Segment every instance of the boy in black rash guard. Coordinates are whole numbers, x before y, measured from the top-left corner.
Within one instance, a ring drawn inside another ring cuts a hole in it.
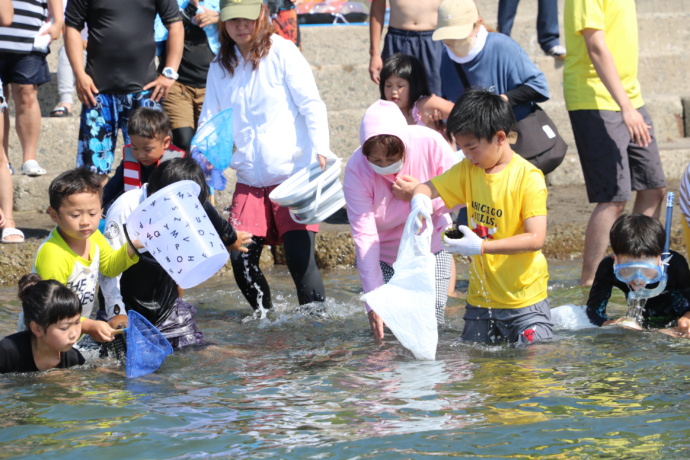
[[[665,232],[659,221],[651,217],[643,215],[623,215],[616,220],[610,231],[610,238],[613,254],[606,257],[599,263],[587,303],[587,314],[591,322],[598,326],[613,324],[621,319],[610,320],[606,314],[606,307],[614,286],[618,288],[627,296],[631,290],[657,287],[662,279],[661,257],[665,241]],[[642,327],[647,328],[663,328],[677,326],[679,334],[688,335],[690,331],[690,269],[686,260],[682,255],[670,250],[671,256],[666,269],[667,277],[666,286],[660,294],[647,299],[642,315]]]
[[[123,272],[119,281],[115,278],[101,277],[100,281],[105,300],[105,309],[99,310],[97,317],[108,321],[114,329],[127,322],[126,309],[133,309],[142,315],[158,328],[175,349],[191,345],[201,345],[205,343],[203,333],[198,329],[194,319],[196,310],[194,306],[184,301],[180,296],[176,282],[169,275],[148,252],[142,252],[138,263]],[[251,242],[251,234],[240,231],[236,232],[207,200],[208,192],[203,173],[200,166],[191,158],[176,158],[161,164],[151,176],[148,186],[141,190],[133,190],[122,195],[113,205],[107,215],[105,235],[112,247],[118,247],[126,242],[122,225],[141,201],[166,186],[182,180],[192,180],[201,186],[199,199],[224,244],[231,250],[248,251],[242,246]]]
[[[0,373],[19,372],[32,372],[43,371],[54,368],[64,368],[83,364],[86,360],[73,346],[81,335],[81,319],[82,308],[80,300],[74,292],[54,279],[45,281],[35,274],[23,275],[19,282],[19,297],[22,302],[23,316],[27,330],[10,335],[0,341]]]

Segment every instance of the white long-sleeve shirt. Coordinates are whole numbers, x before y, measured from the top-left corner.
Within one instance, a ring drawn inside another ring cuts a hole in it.
[[[272,45],[269,52],[255,69],[238,54],[239,60],[232,76],[216,61],[212,62],[208,73],[205,99],[199,121],[200,127],[217,113],[228,108],[233,108],[233,131],[235,150],[230,166],[237,171],[237,178],[240,183],[256,187],[265,187],[281,183],[297,171],[306,167],[316,160],[316,155],[322,155],[327,158],[336,158],[330,149],[326,106],[321,99],[309,64],[293,43],[275,34],[271,38]]]

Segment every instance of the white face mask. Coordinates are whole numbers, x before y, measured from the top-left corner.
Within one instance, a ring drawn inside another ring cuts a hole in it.
[[[444,40],[445,45],[458,57],[464,57],[468,55],[477,42],[477,37],[475,33],[469,37],[465,39],[461,40]]]
[[[370,165],[375,172],[380,175],[386,175],[397,174],[402,169],[403,165],[402,159],[390,165],[385,167],[381,167],[374,164],[370,162]]]

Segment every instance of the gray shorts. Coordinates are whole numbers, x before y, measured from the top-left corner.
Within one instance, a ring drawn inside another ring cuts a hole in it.
[[[651,140],[646,148],[632,142],[628,131],[619,112],[604,110],[582,110],[570,111],[569,115],[584,176],[588,197],[590,203],[602,203],[628,201],[631,196],[631,191],[637,191],[665,187],[666,183],[652,121],[645,107],[638,108],[646,123],[653,127],[650,131]]]
[[[477,307],[467,304],[464,317],[465,323],[461,337],[462,341],[486,343],[490,344],[505,343],[529,344],[534,342],[550,340],[553,336],[549,303],[548,298],[533,305],[516,309],[492,309]]]

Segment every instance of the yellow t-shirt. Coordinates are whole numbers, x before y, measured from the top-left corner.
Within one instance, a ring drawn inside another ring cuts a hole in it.
[[[564,68],[564,94],[567,110],[605,110],[620,111],[619,107],[599,77],[590,59],[582,33],[584,29],[604,30],[606,44],[612,54],[621,82],[634,107],[638,108],[644,105],[637,76],[638,60],[638,36],[635,0],[565,0],[564,13],[564,28],[567,51]]]
[[[33,272],[38,274],[43,280],[54,279],[64,284],[79,296],[82,307],[82,316],[89,318],[94,307],[97,291],[98,276],[99,272],[107,276],[115,277],[140,260],[136,253],[131,259],[127,252],[127,245],[123,245],[119,250],[112,249],[103,235],[98,230],[89,237],[89,260],[84,259],[73,251],[64,240],[55,227],[39,247],[34,260]]]
[[[448,208],[467,202],[469,226],[476,234],[486,239],[500,239],[523,233],[525,218],[547,215],[546,203],[547,193],[544,177],[541,171],[515,153],[509,164],[500,173],[488,174],[465,159],[431,181]],[[470,272],[468,303],[474,306],[488,308],[522,308],[544,300],[547,296],[548,269],[546,259],[540,251],[520,254],[473,256]]]

